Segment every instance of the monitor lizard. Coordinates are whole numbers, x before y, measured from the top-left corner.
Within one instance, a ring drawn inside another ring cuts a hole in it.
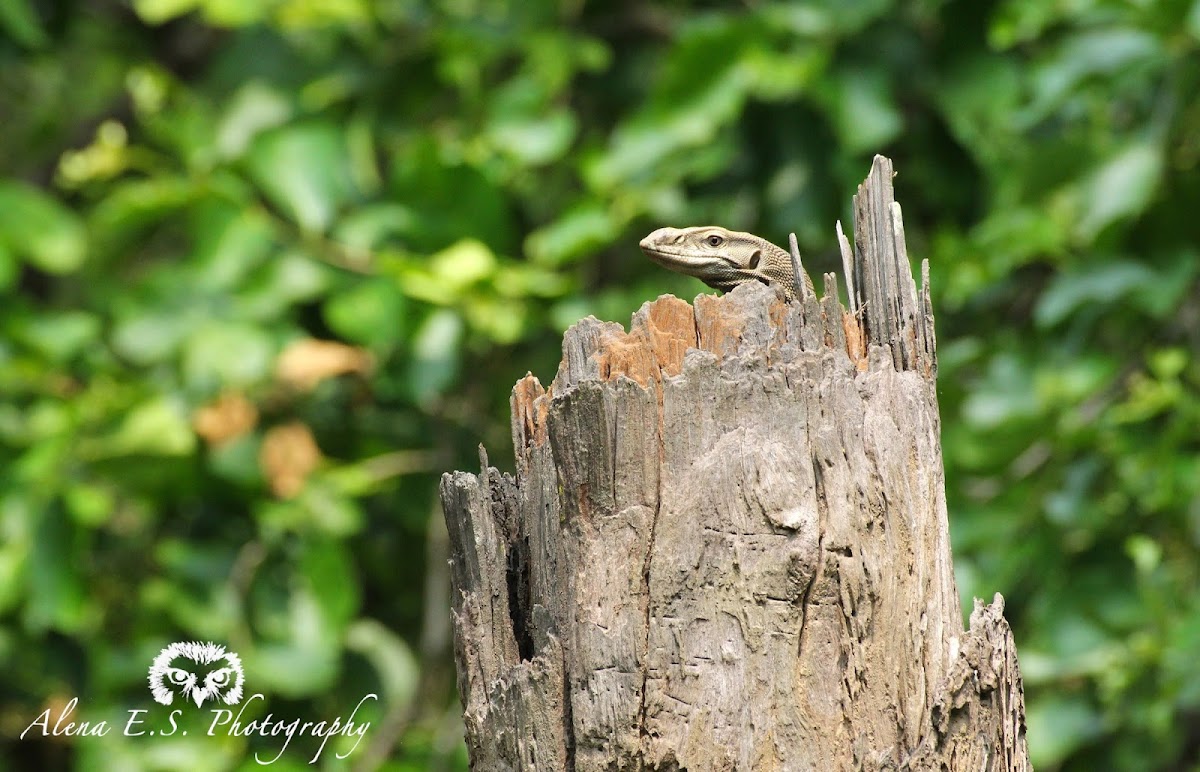
[[[678,229],[667,227],[655,230],[640,242],[640,248],[652,260],[670,270],[698,278],[709,286],[724,291],[748,281],[757,281],[780,288],[789,302],[796,299],[798,289],[795,276],[800,273],[807,296],[816,296],[811,279],[789,252],[753,234],[733,231],[717,226],[701,226]]]

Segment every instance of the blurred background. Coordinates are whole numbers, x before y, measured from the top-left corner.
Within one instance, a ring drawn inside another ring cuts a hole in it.
[[[1200,0],[840,0],[736,3],[616,0],[0,0],[0,764],[9,769],[258,769],[253,755],[280,743],[251,737],[121,737],[126,711],[152,707],[145,670],[170,641],[217,640],[242,655],[249,690],[270,698],[252,712],[312,720],[346,716],[367,692],[382,697],[358,712],[373,728],[344,762],[350,743],[333,740],[313,768],[300,741],[273,768],[465,770],[448,619],[447,546],[435,488],[443,470],[477,468],[480,441],[500,468],[512,470],[507,396],[527,370],[550,382],[564,329],[586,314],[621,322],[662,292],[690,298],[706,287],[650,264],[636,242],[658,225],[720,224],[784,243],[794,230],[812,275],[840,268],[834,231],[876,152],[893,157],[911,257],[931,260],[951,529],[963,601],[1004,593],[1024,672],[1031,753],[1039,770],[1200,770]],[[57,715],[77,697],[73,720],[115,724],[104,738],[18,736],[45,710]]]

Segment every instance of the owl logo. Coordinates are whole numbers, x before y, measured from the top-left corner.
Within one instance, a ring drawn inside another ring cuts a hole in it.
[[[172,705],[176,692],[191,700],[199,707],[207,700],[214,698],[228,705],[238,704],[242,697],[244,674],[239,656],[214,643],[176,642],[163,649],[155,659],[149,669],[149,685],[155,701],[163,705]]]

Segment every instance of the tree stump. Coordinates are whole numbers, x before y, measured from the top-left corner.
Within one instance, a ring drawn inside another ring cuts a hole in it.
[[[936,359],[926,263],[919,293],[909,266],[890,160],[878,156],[855,200],[855,250],[839,229],[851,308],[840,305],[834,274],[826,274],[824,299],[809,296],[788,304],[769,286],[743,286],[723,297],[700,295],[693,306],[667,295],[641,307],[627,333],[617,324],[586,318],[566,332],[560,369],[548,390],[530,375],[516,384],[511,398],[516,477],[491,469],[481,447],[482,472],[445,474],[440,492],[452,543],[453,610],[458,676],[472,770],[1027,770],[1023,697],[1015,650],[999,596],[986,608],[979,600],[965,632],[951,563],[936,393]]]

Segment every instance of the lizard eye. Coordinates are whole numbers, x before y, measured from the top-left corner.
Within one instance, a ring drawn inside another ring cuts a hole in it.
[[[724,240],[721,236],[715,234],[709,235],[706,239],[706,241],[709,246],[716,247],[720,246]]]
[[[748,267],[750,270],[754,270],[758,268],[760,262],[761,256],[761,251],[755,251],[752,255],[749,261]]]

